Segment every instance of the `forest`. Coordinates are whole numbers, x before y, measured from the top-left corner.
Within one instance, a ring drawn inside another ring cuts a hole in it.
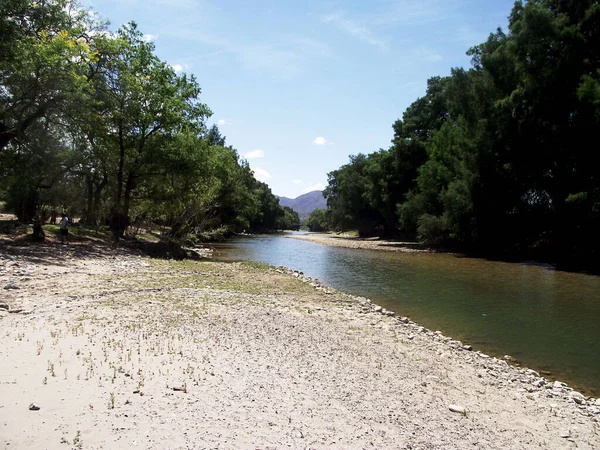
[[[248,164],[226,141],[216,125],[209,128],[206,123],[212,112],[200,99],[200,85],[194,76],[179,73],[155,55],[155,48],[132,21],[115,32],[109,32],[107,23],[72,0],[3,0],[0,4],[0,199],[5,210],[13,212],[21,222],[45,221],[53,211],[62,211],[86,224],[104,225],[115,219],[123,225],[145,223],[166,226],[174,239],[211,230],[262,232],[291,228],[299,222],[297,214],[288,208],[282,208],[266,184],[256,180]]]
[[[428,79],[426,94],[412,103],[393,125],[393,138],[390,148],[352,156],[347,164],[328,174],[328,185],[324,193],[328,201],[328,214],[310,218],[322,229],[357,229],[362,236],[402,236],[415,237],[430,244],[463,249],[486,255],[505,257],[515,256],[547,260],[569,267],[598,267],[600,219],[599,148],[596,134],[600,129],[600,2],[591,0],[532,0],[514,3],[507,32],[499,29],[490,34],[486,41],[469,49],[471,67],[452,69],[449,76]]]

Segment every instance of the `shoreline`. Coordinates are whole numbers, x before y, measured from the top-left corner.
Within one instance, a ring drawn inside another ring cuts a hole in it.
[[[0,257],[0,280],[3,287],[13,282],[17,289],[4,289],[0,320],[6,343],[0,351],[0,439],[11,448],[59,448],[83,442],[83,448],[128,448],[137,445],[147,448],[223,447],[227,448],[290,447],[464,448],[473,445],[483,448],[599,448],[600,400],[581,395],[561,382],[550,382],[533,370],[518,368],[482,353],[373,304],[370,300],[336,291],[296,271],[252,263],[180,262],[149,259],[130,250],[74,246],[4,247]],[[27,410],[31,403],[38,403],[40,411]]]
[[[313,233],[301,235],[287,235],[284,237],[293,239],[304,240],[324,245],[357,249],[363,249],[400,252],[413,253],[437,253],[437,251],[419,242],[391,240],[387,240],[376,238],[356,238],[343,234],[338,235],[330,233]],[[453,254],[451,251],[447,253]]]

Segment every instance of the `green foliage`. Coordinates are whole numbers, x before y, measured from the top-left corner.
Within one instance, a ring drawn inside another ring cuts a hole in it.
[[[283,230],[294,230],[298,231],[300,228],[300,219],[298,213],[291,208],[287,206],[283,207],[284,215],[280,220],[280,222],[277,228]]]
[[[350,163],[329,174],[329,185],[326,190],[333,226],[340,229],[358,228],[362,234],[391,232],[394,220],[402,232],[415,233],[423,240],[437,244],[453,242],[488,252],[536,252],[567,263],[590,262],[597,260],[600,240],[596,231],[600,226],[600,189],[597,173],[599,158],[594,145],[600,117],[600,7],[593,1],[530,0],[516,3],[511,13],[508,33],[498,30],[483,43],[468,50],[473,62],[471,70],[453,69],[449,77],[430,79],[426,95],[415,101],[394,125],[394,138],[390,149],[351,158]]]
[[[107,33],[104,24],[70,0],[47,0],[36,3],[22,0],[6,0],[0,7],[0,190],[7,207],[18,214],[21,220],[28,221],[35,216],[46,216],[50,209],[66,210],[90,224],[102,223],[112,215],[129,216],[137,225],[154,223],[171,227],[170,237],[181,239],[192,233],[204,237],[208,230],[220,230],[219,235],[241,230],[268,231],[298,220],[281,208],[268,186],[256,180],[247,163],[240,159],[235,149],[225,146],[225,139],[215,125],[208,131],[204,122],[211,112],[199,99],[201,89],[194,77],[178,73],[155,55],[153,44],[145,41],[135,23],[126,24],[115,34]]]
[[[320,209],[315,209],[309,216],[306,222],[306,226],[308,227],[310,231],[316,232],[320,232],[329,231],[330,229],[329,223],[330,219],[328,211]]]

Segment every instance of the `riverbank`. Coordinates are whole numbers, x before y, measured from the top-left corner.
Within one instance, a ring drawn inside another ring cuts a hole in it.
[[[309,234],[289,235],[285,236],[294,239],[304,240],[324,245],[358,249],[381,250],[385,251],[406,252],[416,252],[427,253],[435,251],[426,245],[418,242],[391,240],[387,240],[376,238],[363,238],[353,237],[344,234],[322,233],[313,233]]]
[[[81,243],[68,245],[4,246],[0,247],[1,327],[4,338],[0,358],[0,441],[8,448],[277,448],[551,448],[599,448],[600,401],[577,394],[559,382],[550,382],[533,371],[509,366],[506,362],[470,350],[468,346],[388,312],[364,299],[336,292],[296,272],[251,263],[181,262],[149,259],[130,250]]]

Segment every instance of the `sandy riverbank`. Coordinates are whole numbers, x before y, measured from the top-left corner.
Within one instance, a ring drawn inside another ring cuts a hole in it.
[[[313,234],[291,235],[285,237],[296,239],[309,241],[325,245],[350,248],[404,252],[433,252],[428,246],[417,242],[392,240],[386,240],[375,238],[361,238],[351,237],[344,234],[322,233],[311,233]]]
[[[587,399],[559,383],[550,383],[531,371],[511,367],[505,362],[465,349],[462,344],[393,315],[363,299],[333,291],[290,271],[253,264],[151,260],[127,251],[97,246],[51,244],[33,247],[0,246],[0,300],[11,312],[0,309],[0,443],[9,449],[112,448],[381,448],[444,449],[599,448],[600,400]],[[28,409],[33,402],[41,408],[36,411]]]

